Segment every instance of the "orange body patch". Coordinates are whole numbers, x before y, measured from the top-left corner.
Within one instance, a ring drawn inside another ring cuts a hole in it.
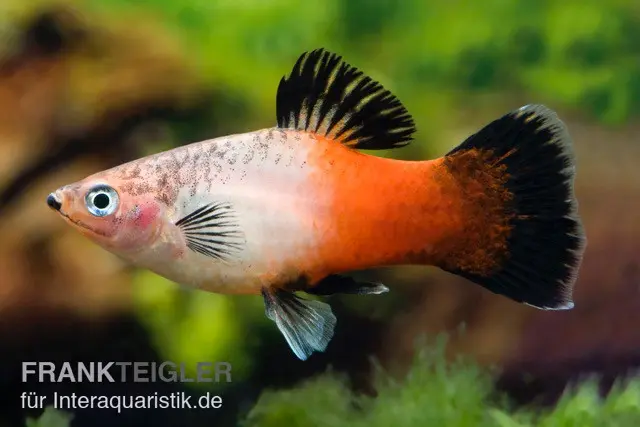
[[[314,191],[332,194],[331,203],[318,217],[313,219],[313,224],[322,234],[321,244],[314,253],[310,254],[303,271],[307,271],[314,282],[329,274],[387,265],[414,264],[434,265],[446,268],[455,268],[478,274],[487,274],[499,267],[506,254],[509,231],[509,218],[505,211],[505,204],[511,196],[504,186],[506,179],[503,167],[491,167],[490,153],[462,152],[450,157],[426,161],[401,161],[366,155],[350,149],[336,142],[320,139],[315,142],[319,149],[312,160],[316,175],[313,180]]]

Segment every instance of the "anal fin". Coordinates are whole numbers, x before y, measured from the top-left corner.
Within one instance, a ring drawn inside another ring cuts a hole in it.
[[[297,357],[302,360],[306,360],[314,351],[323,352],[333,336],[336,318],[328,304],[318,301],[304,299],[288,291],[263,288],[262,293],[264,299],[266,316],[274,321]]]
[[[308,289],[304,292],[315,295],[326,296],[336,294],[356,294],[360,295],[379,294],[388,292],[390,290],[384,285],[377,282],[360,282],[348,276],[336,275],[329,275],[314,286]]]

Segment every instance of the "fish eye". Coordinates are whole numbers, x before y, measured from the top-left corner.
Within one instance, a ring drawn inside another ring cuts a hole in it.
[[[96,185],[86,193],[85,202],[88,212],[97,217],[103,217],[112,214],[117,209],[119,202],[119,197],[117,192],[111,187],[104,184]]]

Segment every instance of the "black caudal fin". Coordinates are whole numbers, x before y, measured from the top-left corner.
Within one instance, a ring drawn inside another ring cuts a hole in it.
[[[571,139],[565,126],[553,111],[541,105],[527,105],[494,121],[469,138],[444,157],[452,175],[456,176],[461,188],[472,188],[474,183],[487,182],[484,194],[492,194],[499,202],[496,217],[504,220],[495,229],[481,224],[489,244],[480,250],[502,254],[492,258],[496,264],[490,269],[479,269],[469,262],[458,262],[458,266],[449,266],[444,269],[467,278],[496,293],[541,309],[569,309],[574,306],[572,292],[586,243],[583,227],[577,211],[577,202],[574,192],[575,165]],[[489,217],[492,205],[485,197],[479,216]],[[504,242],[497,238],[506,230]],[[472,233],[473,225],[469,225],[468,233]]]
[[[302,299],[291,292],[280,290],[272,290],[263,288],[262,293],[265,304],[266,317],[274,321],[295,354],[300,360],[305,360],[315,351],[321,352],[325,350],[333,335],[336,322],[336,318],[328,304],[318,301]]]
[[[380,283],[374,282],[359,282],[352,278],[352,277],[340,275],[329,275],[312,287],[304,290],[309,294],[325,296],[337,294],[375,295],[385,293],[389,291],[387,287]]]
[[[310,52],[302,53],[288,77],[283,77],[277,90],[276,109],[278,127],[308,131],[339,141],[350,147],[369,150],[386,149],[408,145],[416,128],[410,115],[398,99],[381,85],[350,65],[342,61],[341,57],[321,49]]]

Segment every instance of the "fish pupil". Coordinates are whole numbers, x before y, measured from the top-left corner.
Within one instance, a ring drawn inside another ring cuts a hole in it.
[[[110,200],[109,196],[107,194],[101,193],[95,196],[93,200],[94,206],[99,209],[104,209],[109,206]]]

